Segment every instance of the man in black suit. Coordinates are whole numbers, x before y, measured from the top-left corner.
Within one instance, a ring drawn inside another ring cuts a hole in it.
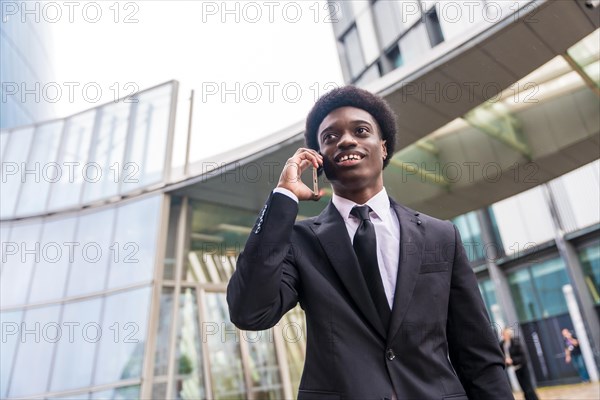
[[[241,329],[260,330],[274,326],[284,314],[299,302],[307,316],[307,346],[305,363],[298,399],[513,399],[504,370],[504,360],[497,340],[491,329],[485,308],[458,232],[452,223],[421,214],[398,204],[385,193],[382,171],[393,155],[396,131],[394,114],[383,99],[364,90],[348,86],[333,90],[319,99],[308,115],[305,136],[307,148],[301,148],[286,162],[277,187],[269,197],[237,262],[237,269],[228,286],[227,298],[232,322]],[[299,201],[320,199],[299,178],[310,166],[323,168],[334,192],[332,200],[319,216],[296,222]]]

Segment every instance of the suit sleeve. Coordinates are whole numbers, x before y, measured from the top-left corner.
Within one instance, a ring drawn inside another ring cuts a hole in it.
[[[227,298],[231,320],[238,328],[246,330],[260,330],[267,329],[275,325],[287,311],[295,306],[298,301],[298,275],[295,265],[291,239],[296,216],[298,212],[298,203],[281,193],[272,193],[264,207],[238,259],[236,269],[227,287]]]
[[[451,282],[449,304],[447,328],[447,337],[449,345],[449,357],[470,400],[512,399],[513,395],[504,370],[504,358],[495,332],[490,322],[480,293],[475,275],[469,262],[457,228],[454,225],[455,241],[455,249]]]

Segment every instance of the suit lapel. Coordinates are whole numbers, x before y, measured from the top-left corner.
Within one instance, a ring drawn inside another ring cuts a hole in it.
[[[400,250],[397,280],[390,324],[387,337],[389,342],[393,340],[399,329],[406,314],[416,283],[421,262],[423,244],[424,226],[418,218],[419,213],[414,212],[398,204],[394,200],[390,199],[399,221],[400,229]]]
[[[317,237],[329,260],[344,285],[357,306],[369,322],[384,339],[385,337],[385,331],[374,304],[359,266],[343,219],[333,204],[330,202],[327,208],[320,214],[311,227]]]

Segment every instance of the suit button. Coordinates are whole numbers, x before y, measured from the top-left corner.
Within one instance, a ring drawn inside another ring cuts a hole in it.
[[[387,349],[386,352],[386,358],[390,361],[394,360],[396,356],[395,355],[394,351],[391,349]]]

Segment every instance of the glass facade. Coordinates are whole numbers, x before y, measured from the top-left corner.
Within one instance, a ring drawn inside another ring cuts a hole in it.
[[[132,96],[130,104],[123,101],[98,107],[67,118],[1,131],[3,178],[0,231],[1,235],[0,308],[3,335],[0,377],[0,398],[41,396],[55,398],[133,398],[139,396],[146,358],[153,289],[164,221],[167,198],[162,192],[143,193],[163,184],[167,176],[173,125],[172,106],[176,100],[177,83],[170,82]]]
[[[184,198],[174,197],[171,206],[168,236],[176,239],[165,253],[164,266],[154,356],[152,397],[160,397],[169,394],[174,398],[185,399],[204,398],[209,395],[217,399],[245,398],[276,399],[290,397],[292,388],[298,386],[304,357],[305,341],[302,311],[293,311],[275,327],[266,331],[254,332],[240,331],[230,322],[225,295],[226,285],[235,268],[236,259],[255,220],[255,212]]]
[[[7,155],[3,159],[3,184],[9,190],[3,190],[0,208],[0,219],[19,218],[81,207],[96,202],[106,200],[115,195],[125,195],[163,182],[168,178],[174,116],[171,109],[176,100],[177,85],[174,81],[121,100],[118,105],[112,103],[61,120],[48,122],[27,128],[3,131]]]
[[[10,128],[27,125],[52,118],[55,112],[54,103],[43,94],[43,87],[48,84],[55,84],[54,80],[53,64],[51,60],[52,49],[48,24],[39,21],[39,4],[29,6],[29,11],[38,8],[37,22],[34,11],[22,20],[22,15],[18,11],[21,6],[25,8],[24,4],[5,0],[0,0],[0,8],[2,12],[2,22],[0,26],[0,76],[2,101],[0,101],[0,129]]]

